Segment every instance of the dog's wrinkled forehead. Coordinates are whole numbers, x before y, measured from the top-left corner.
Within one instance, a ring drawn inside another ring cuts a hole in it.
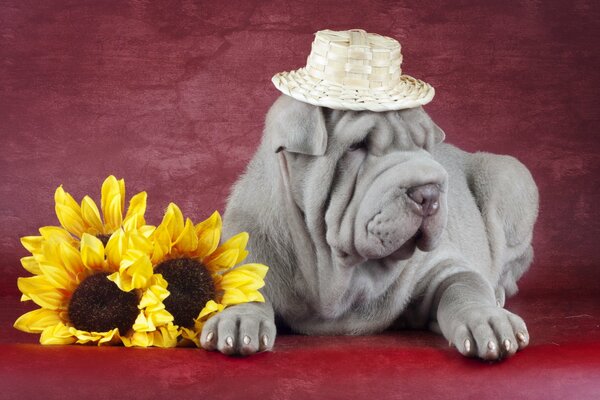
[[[267,116],[266,126],[268,139],[271,149],[276,152],[284,150],[291,153],[322,157],[331,145],[338,149],[354,148],[356,146],[369,147],[374,153],[386,151],[391,146],[400,150],[410,150],[417,148],[432,149],[435,144],[443,141],[445,135],[421,107],[387,112],[357,111],[334,110],[304,103],[283,95],[272,106]]]
[[[384,112],[358,111],[351,111],[323,109],[323,113],[330,136],[330,140],[338,146],[345,147],[355,147],[359,146],[367,148],[373,153],[383,152],[391,146],[400,150],[413,150],[421,147],[430,151],[434,144],[439,143],[444,140],[444,133],[431,119],[421,107],[416,108]]]

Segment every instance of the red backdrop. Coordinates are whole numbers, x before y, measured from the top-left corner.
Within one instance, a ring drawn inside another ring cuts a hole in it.
[[[38,226],[56,224],[52,193],[60,183],[77,199],[88,193],[98,200],[101,181],[110,174],[125,178],[129,195],[143,189],[149,193],[149,219],[156,223],[170,200],[176,202],[194,221],[208,216],[214,209],[223,210],[229,188],[244,168],[260,140],[265,113],[279,94],[269,80],[274,73],[303,66],[315,31],[327,28],[336,30],[360,28],[397,38],[402,44],[405,72],[433,84],[438,94],[426,109],[447,134],[447,141],[470,151],[480,150],[515,155],[530,168],[539,186],[541,197],[540,217],[535,232],[535,264],[524,280],[523,292],[562,291],[598,293],[600,283],[598,242],[600,230],[598,98],[600,78],[598,49],[600,9],[595,1],[564,2],[456,1],[440,7],[437,1],[276,1],[105,1],[99,2],[9,0],[0,4],[0,129],[2,148],[0,160],[0,272],[3,320],[12,322],[22,311],[17,302],[16,276],[25,274],[18,260],[27,253],[19,244],[19,236],[35,234]],[[38,341],[24,334],[19,339]]]

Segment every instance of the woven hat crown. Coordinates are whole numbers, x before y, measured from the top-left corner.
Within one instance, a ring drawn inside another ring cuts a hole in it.
[[[407,75],[402,75],[401,66],[403,59],[399,42],[389,37],[366,32],[359,28],[346,31],[321,30],[316,33],[306,66],[293,71],[276,73],[272,78],[273,85],[283,93],[303,102],[319,106],[343,110],[353,110],[388,111],[421,106],[431,101],[435,93],[434,88],[425,82]]]
[[[339,31],[324,30],[316,33],[311,52],[307,59],[306,69],[309,75],[326,82],[356,89],[387,89],[395,86],[400,82],[402,60],[401,49],[399,42],[391,38],[367,32],[359,28],[347,31]]]

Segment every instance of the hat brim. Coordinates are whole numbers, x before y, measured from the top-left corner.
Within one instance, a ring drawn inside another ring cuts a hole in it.
[[[272,81],[276,88],[283,93],[303,102],[329,108],[343,110],[367,110],[379,112],[412,108],[427,104],[434,98],[435,91],[432,86],[422,81],[407,75],[402,75],[398,84],[390,89],[352,89],[315,78],[309,75],[305,67],[294,71],[279,73],[272,77]]]

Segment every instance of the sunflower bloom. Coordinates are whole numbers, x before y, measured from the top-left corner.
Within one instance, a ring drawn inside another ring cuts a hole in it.
[[[141,314],[153,324],[152,329],[167,329],[172,317],[165,311],[161,301],[168,296],[164,279],[153,274],[152,268],[143,268],[132,271],[126,266],[137,265],[149,260],[152,248],[151,242],[138,231],[126,232],[120,228],[109,238],[106,248],[100,239],[88,233],[82,234],[79,248],[75,247],[72,239],[61,234],[50,234],[48,229],[41,229],[42,236],[41,245],[35,247],[35,266],[22,262],[34,276],[18,278],[18,286],[23,295],[22,300],[35,302],[40,308],[22,315],[14,324],[15,328],[27,332],[41,334],[39,342],[45,345],[81,343],[114,344],[120,342],[131,344],[129,336],[136,332],[135,325]],[[119,275],[122,264],[128,270],[131,283],[127,290],[123,290],[112,278]],[[176,345],[174,340],[168,341],[168,337],[154,342],[170,347]],[[154,293],[161,294],[151,301]],[[31,244],[27,239],[23,242]]]
[[[249,302],[265,302],[264,296],[258,290],[264,286],[264,279],[269,267],[257,263],[239,265],[249,253],[245,248],[248,240],[248,234],[244,232],[237,234],[219,246],[222,226],[222,221],[218,212],[213,213],[208,219],[195,225],[189,218],[185,220],[177,204],[170,203],[161,222],[151,237],[154,247],[151,259],[155,273],[161,274],[168,283],[170,294],[164,301],[167,311],[174,316],[174,323],[182,337],[199,346],[199,336],[204,322],[213,315],[232,305]]]
[[[85,196],[79,205],[71,195],[63,190],[62,185],[55,190],[55,211],[61,226],[46,226],[39,229],[40,236],[28,236],[21,238],[21,243],[32,255],[21,259],[22,266],[29,272],[35,275],[40,275],[39,261],[52,251],[56,252],[62,242],[78,248],[83,234],[89,234],[100,239],[105,246],[113,233],[120,230],[127,232],[136,231],[146,238],[152,234],[154,227],[146,224],[144,216],[146,208],[147,193],[143,192],[138,193],[131,198],[125,218],[122,214],[125,198],[125,185],[124,180],[117,180],[112,174],[103,182],[101,192],[101,205],[104,222],[101,217],[98,207],[89,196]]]

